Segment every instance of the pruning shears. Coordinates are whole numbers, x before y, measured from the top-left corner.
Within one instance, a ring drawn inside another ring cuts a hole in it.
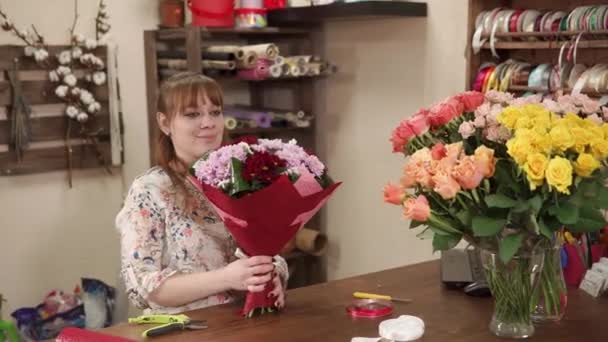
[[[208,327],[205,320],[191,320],[188,316],[181,314],[177,315],[143,315],[136,318],[129,318],[128,322],[138,324],[159,324],[161,325],[146,330],[142,333],[142,337],[153,337],[163,335],[175,331],[186,330],[184,329],[195,330],[205,329]]]

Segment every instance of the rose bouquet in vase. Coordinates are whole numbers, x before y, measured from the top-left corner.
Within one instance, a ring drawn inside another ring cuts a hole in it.
[[[496,335],[510,337],[528,337],[534,333],[530,314],[541,297],[551,310],[557,311],[565,307],[565,289],[555,277],[555,267],[547,266],[559,234],[564,227],[573,232],[597,231],[606,225],[602,210],[608,207],[608,190],[604,187],[608,154],[608,126],[599,112],[600,107],[590,99],[580,96],[543,101],[539,95],[518,99],[507,93],[491,92],[485,94],[468,92],[450,98],[403,121],[392,134],[393,150],[408,156],[399,185],[388,184],[384,193],[385,201],[403,207],[404,216],[411,221],[410,227],[423,227],[423,235],[432,234],[434,250],[444,250],[454,247],[462,238],[480,249],[487,280],[495,300],[495,311],[490,328]]]

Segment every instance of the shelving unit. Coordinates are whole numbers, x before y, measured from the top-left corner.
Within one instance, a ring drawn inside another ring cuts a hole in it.
[[[546,32],[542,33],[538,32],[497,33],[495,47],[501,59],[495,59],[491,54],[489,41],[482,45],[481,50],[478,54],[474,54],[471,43],[475,28],[475,20],[478,14],[485,10],[490,10],[498,7],[520,9],[565,10],[569,11],[577,7],[587,5],[597,5],[602,2],[587,0],[557,1],[547,0],[469,0],[468,35],[466,85],[467,89],[472,89],[474,80],[481,65],[485,62],[493,62],[498,63],[506,61],[510,58],[534,64],[548,63],[557,64],[561,47],[573,38],[579,35],[582,31]],[[608,31],[585,32],[581,37],[578,45],[577,62],[590,65],[605,63],[608,57]],[[514,92],[525,92],[530,91],[549,92],[549,88],[517,86],[511,85],[508,90]],[[596,98],[607,94],[608,92],[597,91],[590,89],[586,89],[582,92]],[[571,89],[562,89],[563,93],[568,93]],[[484,38],[489,39],[488,35]]]
[[[203,48],[212,45],[248,45],[266,43],[274,43],[279,46],[282,56],[297,55],[318,55],[313,49],[314,27],[306,29],[269,27],[261,29],[208,28],[189,26],[179,29],[163,29],[146,31],[144,35],[148,112],[150,155],[151,164],[155,165],[154,154],[154,143],[157,139],[156,122],[156,105],[160,80],[157,54],[160,49],[185,50],[188,70],[205,72],[202,66],[201,53]],[[320,77],[292,77],[254,81],[241,80],[234,77],[214,77],[226,90],[228,83],[236,82],[249,92],[249,107],[260,109],[278,108],[287,111],[301,110],[313,118],[309,127],[302,128],[296,127],[242,128],[229,131],[229,136],[255,135],[259,137],[291,139],[295,138],[305,148],[315,152],[316,129],[314,117],[315,113],[315,81]],[[295,271],[290,280],[289,287],[300,287],[324,281],[319,258],[294,250],[285,256],[289,264]],[[306,225],[311,228],[319,229],[320,221],[318,215]],[[230,105],[230,93],[226,92],[225,105]],[[285,92],[289,92],[288,96],[277,96]]]

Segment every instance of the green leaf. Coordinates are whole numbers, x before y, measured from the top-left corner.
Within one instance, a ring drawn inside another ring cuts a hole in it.
[[[506,264],[511,260],[518,250],[522,244],[523,238],[523,233],[518,234],[510,235],[504,238],[499,241],[499,256],[502,262]]]
[[[571,203],[566,202],[559,207],[555,213],[559,221],[564,224],[573,224],[577,222],[579,218],[579,208]]]
[[[515,200],[505,195],[499,193],[486,196],[485,201],[488,207],[501,208],[511,208],[515,206],[518,202]]]
[[[475,236],[493,236],[499,233],[505,225],[507,221],[506,219],[497,218],[482,216],[475,216],[472,221],[472,228]]]
[[[422,225],[426,224],[426,222],[423,222],[412,220],[411,219],[409,228],[412,229],[416,228]]]
[[[608,190],[605,186],[599,185],[598,188],[598,192],[597,196],[593,201],[596,207],[599,208],[604,209],[608,209]]]
[[[231,163],[232,168],[231,180],[234,185],[230,191],[229,195],[233,196],[241,192],[251,190],[251,186],[242,176],[242,167],[243,165],[241,161],[235,158],[232,158]]]
[[[553,238],[553,234],[551,230],[548,225],[544,222],[543,218],[539,218],[538,224],[540,228],[540,233],[544,236],[549,239],[551,239]]]
[[[572,232],[584,233],[597,231],[603,228],[606,224],[605,218],[599,210],[593,208],[587,207],[581,207],[580,210],[580,215],[578,221],[569,227]]]
[[[460,210],[454,215],[464,226],[469,227],[471,226],[472,222],[472,216],[470,211],[468,210]]]
[[[428,223],[428,227],[437,235],[441,235],[446,236],[453,234],[435,225]]]
[[[448,250],[456,246],[461,240],[461,236],[457,235],[445,235],[435,234],[433,237],[433,252],[440,251]]]
[[[537,195],[528,200],[529,206],[532,210],[533,210],[534,214],[538,214],[538,213],[541,209],[543,204],[542,197],[539,195]]]
[[[527,201],[519,201],[511,210],[512,212],[517,213],[521,213],[525,212],[530,209],[530,203]]]

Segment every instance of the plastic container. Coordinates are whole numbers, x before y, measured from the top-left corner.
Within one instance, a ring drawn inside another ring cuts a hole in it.
[[[188,0],[188,7],[192,13],[192,25],[196,26],[215,27],[234,27],[234,0]]]
[[[242,8],[236,10],[235,20],[236,22],[236,27],[241,28],[260,28],[268,26],[267,19],[267,13],[266,9],[252,8]]]

